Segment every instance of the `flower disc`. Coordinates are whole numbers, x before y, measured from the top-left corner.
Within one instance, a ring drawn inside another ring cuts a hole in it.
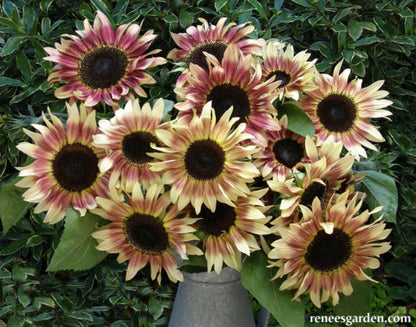
[[[95,181],[99,172],[98,165],[98,157],[90,147],[79,143],[65,144],[56,154],[52,162],[52,171],[54,176],[61,187],[69,192],[79,192],[91,186]]]
[[[131,163],[142,164],[152,161],[153,159],[146,154],[152,151],[151,144],[159,144],[158,140],[155,136],[148,132],[141,131],[137,131],[129,134],[125,135],[122,141],[122,150],[123,154]]]
[[[127,218],[125,224],[125,232],[128,240],[138,249],[146,253],[153,254],[160,254],[168,248],[169,244],[168,235],[161,221],[150,215],[135,213]]]
[[[224,168],[225,158],[225,153],[222,147],[218,145],[215,141],[207,139],[208,140],[198,140],[193,142],[186,151],[184,161],[187,172],[193,177],[198,180],[208,180],[213,179],[220,175]]]
[[[326,129],[332,132],[345,132],[349,130],[353,126],[356,115],[356,109],[354,103],[347,97],[341,94],[330,94],[319,103],[317,109],[317,115],[320,121]]]
[[[305,261],[315,270],[325,272],[331,272],[343,266],[349,259],[351,257],[352,251],[351,239],[349,235],[342,231],[341,229],[335,228],[331,234],[326,233],[324,230],[320,230],[315,236],[312,242],[308,246],[305,255]]]
[[[85,54],[79,62],[79,71],[81,82],[93,89],[99,89],[97,88],[105,89],[117,84],[125,76],[128,63],[128,57],[124,51],[115,47],[103,46],[105,47],[96,48]]]

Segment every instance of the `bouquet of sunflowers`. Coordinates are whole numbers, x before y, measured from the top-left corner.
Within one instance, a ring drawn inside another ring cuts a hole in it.
[[[307,293],[316,308],[331,298],[335,306],[339,301],[339,292],[349,296],[353,291],[350,279],[372,280],[367,271],[379,267],[378,257],[391,248],[385,240],[390,231],[382,220],[382,206],[366,203],[370,208],[362,208],[366,197],[362,184],[366,177],[353,171],[353,164],[366,154],[366,149],[377,150],[373,143],[385,140],[369,119],[391,116],[386,108],[391,104],[380,80],[364,87],[360,78],[349,79],[350,69],[342,69],[343,62],[337,63],[331,75],[319,73],[306,50],[296,53],[293,47],[276,39],[254,39],[249,37],[254,28],[250,23],[238,25],[221,18],[215,25],[200,18],[200,25],[188,27],[185,32],[171,35],[177,46],[164,58],[156,55],[161,51],[151,48],[155,35],[152,30],[142,31],[142,26],[134,23],[114,27],[102,12],[98,12],[92,26],[86,18],[83,30],[76,31],[77,35],[63,35],[54,48],[44,48],[48,55],[44,59],[56,64],[48,79],[51,85],[56,85],[55,97],[67,100],[67,118],[63,121],[49,110],[42,115],[44,124],[33,124],[34,130],[24,130],[33,141],[19,143],[18,149],[34,160],[26,166],[18,168],[21,179],[16,185],[27,189],[23,195],[25,201],[36,204],[34,214],[46,213],[43,222],[53,224],[65,219],[65,228],[87,235],[82,250],[65,232],[51,262],[50,270],[67,269],[88,269],[100,262],[108,252],[117,254],[117,262],[128,261],[126,280],[130,280],[146,265],[150,266],[150,277],[161,283],[166,276],[173,282],[183,281],[180,265],[192,264],[193,258],[204,257],[204,270],[220,273],[224,265],[238,270],[250,268],[249,254],[262,252],[267,259],[264,269],[270,270],[272,279],[279,279],[280,290],[294,290],[294,300]],[[176,85],[171,85],[177,102],[161,99],[143,103],[146,93],[141,85],[155,85],[156,81],[150,72],[151,68],[169,63],[178,74]],[[82,254],[77,262],[65,261],[65,253],[75,248]],[[99,104],[113,108],[104,118],[97,119],[96,110]]]

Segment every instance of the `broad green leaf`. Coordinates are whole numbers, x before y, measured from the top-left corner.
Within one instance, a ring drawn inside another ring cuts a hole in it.
[[[19,80],[6,77],[0,77],[0,86],[24,86],[25,84],[25,83]]]
[[[90,269],[104,259],[107,255],[107,253],[96,249],[97,243],[95,239],[90,234],[95,231],[101,219],[99,216],[88,213],[84,216],[80,217],[79,213],[72,208],[68,208],[67,214],[65,218],[65,225],[63,234],[46,271],[71,270],[83,270]]]
[[[303,302],[292,301],[293,295],[291,292],[279,290],[282,280],[270,280],[274,275],[272,270],[266,267],[268,264],[266,255],[262,252],[258,251],[253,253],[248,257],[244,261],[241,273],[241,278],[243,286],[258,300],[260,304],[270,311],[272,315],[276,318],[282,327],[300,327],[304,326],[304,312],[305,310]]]
[[[16,58],[16,63],[18,68],[27,81],[31,79],[32,75],[32,71],[30,63],[27,57],[23,51],[21,51],[17,53]]]
[[[359,23],[356,21],[352,19],[351,18],[348,22],[348,33],[355,42],[359,37],[360,37],[362,33],[362,29]]]
[[[23,201],[22,194],[27,190],[15,186],[15,184],[18,180],[17,178],[11,182],[7,184],[0,186],[0,216],[2,224],[3,229],[3,233],[6,234],[12,226],[14,226],[27,212],[32,205],[33,204]]]
[[[377,215],[383,214],[383,219],[388,222],[396,223],[396,213],[398,205],[398,194],[396,186],[393,178],[389,176],[379,172],[369,170],[359,171],[366,174],[366,176],[362,182],[362,190],[367,193],[366,201],[371,210],[372,209],[378,206],[383,206],[382,211]]]
[[[185,29],[193,23],[193,15],[188,11],[184,9],[181,9],[179,13],[179,23],[181,27]]]
[[[345,296],[341,295],[339,304],[333,309],[337,315],[348,317],[347,316],[353,317],[354,316],[366,316],[371,310],[371,302],[372,296],[371,287],[372,282],[366,281],[350,280],[353,288],[353,293],[349,296]],[[354,322],[353,326],[361,327],[365,327],[369,325],[365,323]]]
[[[277,108],[278,114],[279,119],[284,115],[287,115],[288,121],[288,129],[295,133],[305,137],[306,135],[310,135],[310,136],[314,135],[315,131],[314,126],[312,122],[306,113],[295,104],[292,102],[286,102],[285,104]]]

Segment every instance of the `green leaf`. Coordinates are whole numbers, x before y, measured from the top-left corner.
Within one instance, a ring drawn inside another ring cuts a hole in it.
[[[32,75],[32,71],[30,63],[27,57],[23,51],[21,51],[17,53],[16,58],[16,63],[18,68],[27,81],[30,80]]]
[[[268,265],[267,261],[267,257],[263,252],[259,251],[253,253],[248,257],[244,261],[241,273],[241,278],[243,286],[258,300],[260,304],[270,311],[272,315],[276,318],[282,327],[299,327],[304,326],[304,313],[305,309],[303,302],[297,302],[292,300],[293,294],[287,291],[280,291],[279,288],[282,280],[270,280],[274,275],[272,270],[266,267]]]
[[[364,77],[365,75],[365,70],[366,72],[365,65],[361,62],[355,65],[351,65],[350,67],[354,75],[356,75],[360,77]]]
[[[360,46],[372,44],[377,42],[381,42],[382,41],[379,37],[373,36],[369,37],[365,37],[352,44],[352,45],[357,47]]]
[[[218,0],[220,1],[215,1],[214,5],[217,12],[220,12],[223,7],[228,3],[228,0]]]
[[[367,170],[359,171],[366,174],[366,176],[362,182],[362,190],[367,193],[366,201],[371,210],[372,209],[378,206],[383,206],[382,211],[377,215],[382,214],[385,221],[388,222],[396,223],[396,213],[398,205],[398,194],[396,186],[393,178],[389,176],[379,172]]]
[[[294,2],[299,5],[310,8],[313,8],[313,5],[308,2],[310,1],[304,0],[292,0],[292,2]]]
[[[49,8],[53,1],[54,0],[42,0],[40,4],[39,5],[41,10],[45,13],[47,13]]]
[[[36,14],[34,10],[31,6],[27,5],[26,4],[23,8],[23,21],[25,25],[27,33],[31,33],[33,25],[34,25],[36,18]]]
[[[29,234],[25,234],[23,235],[22,235],[16,240],[7,246],[3,248],[0,252],[0,256],[7,256],[17,252],[18,251],[26,245]]]
[[[248,1],[255,9],[260,15],[263,19],[268,20],[268,18],[266,13],[264,9],[264,5],[262,5],[259,1],[255,0],[248,0]]]
[[[112,20],[110,13],[109,7],[104,1],[100,0],[91,0],[91,1],[95,8],[99,10],[102,12],[108,17],[111,22]]]
[[[25,84],[25,83],[19,80],[6,77],[0,77],[0,85],[3,86],[13,86],[17,87],[24,86]]]
[[[306,135],[310,135],[310,136],[314,135],[315,131],[314,126],[312,122],[306,113],[295,104],[292,102],[287,102],[281,106],[277,107],[278,115],[280,119],[283,115],[287,115],[288,121],[288,129],[295,133],[305,137]]]
[[[185,29],[193,23],[193,16],[191,13],[184,9],[181,9],[179,13],[179,23],[181,27]]]
[[[3,229],[3,233],[6,234],[12,226],[14,226],[27,212],[32,205],[33,204],[23,201],[22,195],[25,191],[25,189],[19,188],[15,185],[18,180],[17,178],[11,182],[0,187],[0,216],[2,224]],[[0,82],[1,84],[1,77]]]
[[[24,36],[13,36],[9,38],[3,48],[0,54],[0,56],[7,56],[13,53],[17,50],[18,50],[20,46],[27,38]]]
[[[366,281],[350,280],[353,288],[353,293],[349,296],[345,296],[341,295],[339,304],[334,308],[336,314],[342,316],[366,316],[371,310],[371,303],[372,295],[371,288],[372,284],[370,281]],[[366,323],[361,323],[355,322],[353,326],[361,327],[359,326],[365,327],[369,325]]]
[[[13,29],[18,32],[23,34],[24,32],[24,30],[16,23],[12,20],[7,18],[1,17],[0,18],[0,24],[3,24]],[[12,11],[15,12],[15,10]]]
[[[346,49],[342,51],[342,55],[345,60],[349,63],[351,63],[353,59],[355,56],[355,52],[354,50]]]
[[[148,304],[148,308],[150,313],[155,320],[159,318],[162,314],[163,312],[163,308],[161,304],[155,297],[151,297],[149,300]]]
[[[356,21],[352,19],[351,18],[348,22],[348,33],[355,42],[359,37],[360,37],[362,33],[362,29],[359,23]]]
[[[68,208],[67,214],[65,218],[65,225],[63,234],[46,271],[54,271],[71,269],[76,271],[90,269],[104,259],[107,255],[107,253],[96,249],[97,243],[95,239],[90,234],[95,231],[101,219],[99,216],[88,213],[84,216],[80,217],[79,213],[72,208]]]
[[[55,307],[55,303],[51,298],[47,297],[46,297],[38,296],[40,297],[35,297],[33,301],[33,304],[36,309],[39,310],[41,306],[46,306],[54,308]]]

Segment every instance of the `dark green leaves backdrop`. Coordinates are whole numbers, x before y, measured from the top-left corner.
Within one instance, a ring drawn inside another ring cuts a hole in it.
[[[16,149],[16,144],[27,139],[21,128],[41,121],[40,113],[50,106],[59,117],[65,117],[64,100],[56,100],[46,80],[53,64],[42,59],[46,54],[42,47],[55,45],[62,33],[73,34],[75,29],[82,29],[83,18],[94,19],[97,8],[107,14],[115,25],[133,21],[144,21],[142,30],[153,29],[158,36],[152,47],[162,49],[163,57],[175,46],[169,32],[183,32],[188,26],[198,24],[198,16],[213,22],[224,16],[237,23],[251,21],[256,28],[253,37],[277,38],[293,44],[297,52],[306,49],[318,60],[317,68],[322,72],[331,72],[333,66],[342,59],[355,75],[364,79],[364,86],[378,79],[385,79],[384,89],[390,92],[389,99],[393,101],[391,121],[380,121],[381,131],[386,138],[378,153],[369,152],[369,157],[356,163],[355,170],[369,173],[361,186],[369,195],[368,206],[374,207],[381,203],[385,204],[384,217],[394,230],[389,237],[394,249],[382,257],[382,267],[374,272],[374,278],[381,283],[355,289],[356,296],[363,300],[357,310],[385,316],[397,312],[411,314],[415,323],[416,283],[416,194],[415,190],[416,144],[416,118],[415,103],[416,89],[415,48],[416,36],[415,13],[416,1],[377,0],[373,1],[293,0],[262,1],[258,0],[182,1],[177,0],[85,1],[48,0],[12,1],[3,0],[0,10],[0,215],[2,223],[0,239],[0,326],[161,326],[166,325],[177,285],[165,283],[160,287],[150,281],[148,272],[144,269],[133,281],[124,282],[125,266],[117,264],[113,258],[107,258],[91,270],[87,270],[80,264],[79,271],[66,270],[51,272],[57,267],[64,269],[60,262],[54,262],[52,255],[57,247],[63,232],[63,222],[51,226],[43,224],[39,215],[33,215],[28,204],[21,199],[22,190],[14,187],[15,167],[24,165],[27,158]],[[171,104],[175,101],[172,89],[179,73],[172,62],[151,71],[158,84],[145,89],[152,99],[163,97]],[[311,304],[307,309],[307,315],[336,314],[330,306],[318,311]],[[110,109],[100,105],[97,110],[103,118]],[[360,314],[357,312],[343,312],[341,304],[336,312],[340,314]],[[260,305],[253,299],[253,308],[256,312]],[[385,185],[381,194],[377,186],[380,182]],[[81,255],[76,252],[69,260]],[[264,260],[253,255],[252,260]],[[394,208],[398,201],[397,216]],[[272,319],[270,326],[278,324]]]

